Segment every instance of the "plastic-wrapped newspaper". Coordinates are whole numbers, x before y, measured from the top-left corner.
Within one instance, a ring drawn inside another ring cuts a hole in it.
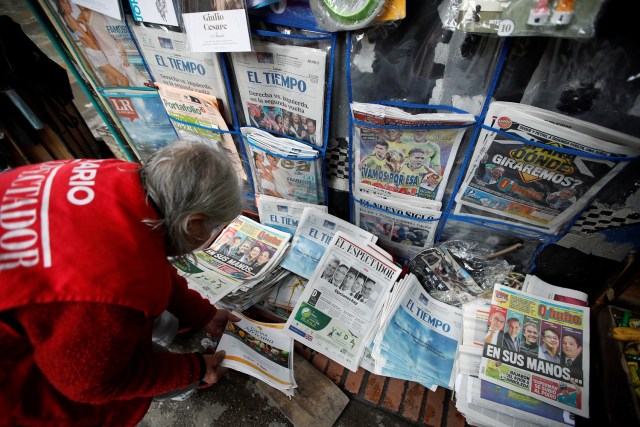
[[[351,370],[356,371],[365,348],[368,343],[367,339],[375,325],[375,321],[389,292],[399,276],[402,269],[392,263],[386,254],[371,243],[358,240],[342,233],[336,233],[304,291],[286,325],[286,332],[295,339]],[[338,266],[333,268],[337,260]]]
[[[256,200],[260,221],[263,224],[294,235],[301,219],[304,209],[308,207],[312,207],[326,213],[329,209],[325,206],[312,204],[279,198],[261,194],[256,194]]]

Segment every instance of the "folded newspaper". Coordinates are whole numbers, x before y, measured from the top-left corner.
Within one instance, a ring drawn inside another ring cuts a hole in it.
[[[331,241],[286,324],[286,333],[310,348],[321,353],[352,371],[356,371],[362,357],[383,304],[402,269],[392,263],[390,256],[370,242],[362,241],[338,231]],[[336,260],[338,265],[335,269]]]
[[[562,409],[585,417],[589,417],[589,327],[590,313],[588,307],[568,303],[537,296],[496,284],[494,290],[488,323],[489,328],[485,336],[479,378],[544,402]],[[522,327],[523,337],[519,336]]]
[[[279,138],[258,129],[245,127],[240,129],[245,141],[250,168],[253,180],[255,193],[269,195],[275,197],[313,204],[325,204],[322,156],[321,152],[289,138]]]
[[[336,232],[340,231],[359,240],[375,243],[377,238],[372,234],[354,225],[315,208],[306,207],[304,210],[290,248],[282,262],[281,266],[306,279],[310,279],[318,265],[321,258]],[[327,267],[336,269],[338,265],[337,259]]]
[[[324,212],[328,212],[328,207],[324,206],[284,199],[262,194],[256,194],[255,197],[259,215],[260,221],[263,224],[294,235],[295,233],[305,208],[312,207]]]
[[[245,373],[258,379],[281,391],[288,396],[292,396],[297,385],[294,378],[293,365],[294,346],[292,338],[283,333],[284,324],[272,324],[255,321],[238,312],[234,312],[241,320],[234,323],[229,322],[218,344],[217,351],[225,351],[226,353],[221,366]]]
[[[619,159],[635,157],[640,154],[640,139],[556,113],[521,104],[501,102],[493,102],[488,110],[484,124],[500,131],[483,129],[479,136],[467,174],[457,195],[455,213],[520,223],[549,232],[558,232],[589,203],[599,190],[628,163]],[[513,137],[535,142],[540,145],[528,144]]]

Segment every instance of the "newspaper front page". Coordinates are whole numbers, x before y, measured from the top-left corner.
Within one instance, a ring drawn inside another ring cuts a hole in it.
[[[327,249],[286,324],[286,332],[295,339],[307,346],[321,353],[352,371],[356,371],[365,347],[368,343],[366,339],[374,325],[379,311],[391,288],[399,276],[401,269],[376,250],[373,244],[361,242],[338,231]],[[338,267],[332,268],[337,261]]]
[[[492,103],[484,123],[513,136],[547,145],[549,149],[533,146],[486,129],[480,133],[472,161],[462,186],[456,197],[457,204],[455,212],[478,216],[489,216],[500,219],[519,222],[555,232],[567,221],[577,214],[600,189],[624,167],[626,163],[609,159],[597,159],[555,151],[554,148],[569,149],[596,155],[616,157],[636,156],[640,151],[640,145],[634,148],[596,138],[563,126],[563,116],[558,113],[556,123],[535,116],[535,110],[527,112],[523,105],[514,109],[511,103]]]
[[[196,291],[213,304],[217,303],[223,298],[229,294],[239,289],[243,285],[241,280],[223,275],[216,271],[211,269],[203,263],[199,263],[195,264],[189,261],[177,261],[171,261],[177,269],[179,274],[183,276],[187,280],[189,288]]]
[[[412,377],[407,379],[423,383],[428,387],[435,384],[449,389],[453,388],[455,378],[454,365],[458,344],[462,338],[462,311],[434,299],[424,290],[416,277],[410,274],[406,280],[406,285],[390,313],[376,337],[374,341],[373,357],[376,361],[376,373],[394,377],[394,367],[400,367],[403,371],[410,370]]]
[[[173,32],[137,24],[129,17],[129,26],[132,30],[140,48],[142,54],[156,83],[161,83],[181,89],[189,90],[216,98],[221,112],[229,124],[233,122],[221,65],[216,53],[201,53],[191,52],[188,39],[185,33]]]
[[[255,41],[253,52],[231,54],[235,75],[239,90],[242,107],[247,121],[247,125],[280,133],[302,140],[317,146],[323,146],[324,133],[325,80],[326,52],[319,49]]]
[[[314,208],[305,208],[302,215],[297,232],[294,237],[289,251],[280,266],[306,279],[310,279],[321,258],[336,232],[340,231],[358,240],[375,243],[377,238],[372,234],[352,224]]]
[[[259,322],[251,319],[238,312],[234,312],[241,320],[234,323],[229,322],[216,350],[226,352],[225,356],[220,365],[238,371],[243,372],[260,380],[283,392],[289,396],[293,396],[293,389],[297,387],[293,372],[293,363],[294,347],[292,338],[283,333],[284,324],[274,324]]]
[[[272,228],[264,226],[245,217],[241,216],[233,221],[220,235],[212,245],[203,251],[197,251],[196,256],[203,265],[224,275],[244,279],[251,279],[268,270],[273,264],[273,260],[278,258],[288,245],[290,235]]]
[[[581,416],[589,417],[589,324],[590,314],[588,308],[534,296],[497,284],[494,289],[488,330],[486,335],[479,378],[537,399]]]
[[[305,208],[310,207],[326,213],[329,210],[327,206],[306,203],[283,199],[262,194],[256,194],[255,197],[259,215],[260,221],[263,224],[294,235],[300,221]]]

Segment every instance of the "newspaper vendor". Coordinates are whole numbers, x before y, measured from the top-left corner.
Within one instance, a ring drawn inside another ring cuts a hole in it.
[[[0,355],[0,425],[85,425],[134,426],[142,419],[154,397],[166,398],[189,395],[197,386],[216,383],[226,370],[218,366],[225,354],[173,353],[154,348],[151,338],[169,340],[179,331],[202,329],[219,336],[228,320],[239,320],[227,312],[216,308],[189,287],[167,260],[168,255],[184,260],[192,251],[209,243],[212,235],[241,212],[240,189],[236,172],[220,151],[206,144],[178,141],[156,152],[144,165],[116,160],[88,160],[56,161],[22,167],[0,174],[1,211],[0,232],[0,337],[3,349]]]

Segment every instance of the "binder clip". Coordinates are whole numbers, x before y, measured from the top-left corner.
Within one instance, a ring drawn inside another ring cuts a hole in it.
[[[567,25],[571,22],[574,11],[575,0],[558,0],[555,8],[553,13],[551,17],[551,23],[555,25]]]
[[[541,26],[547,24],[550,15],[549,6],[549,0],[538,0],[535,8],[530,10],[529,16],[527,22],[528,25],[537,26]]]

